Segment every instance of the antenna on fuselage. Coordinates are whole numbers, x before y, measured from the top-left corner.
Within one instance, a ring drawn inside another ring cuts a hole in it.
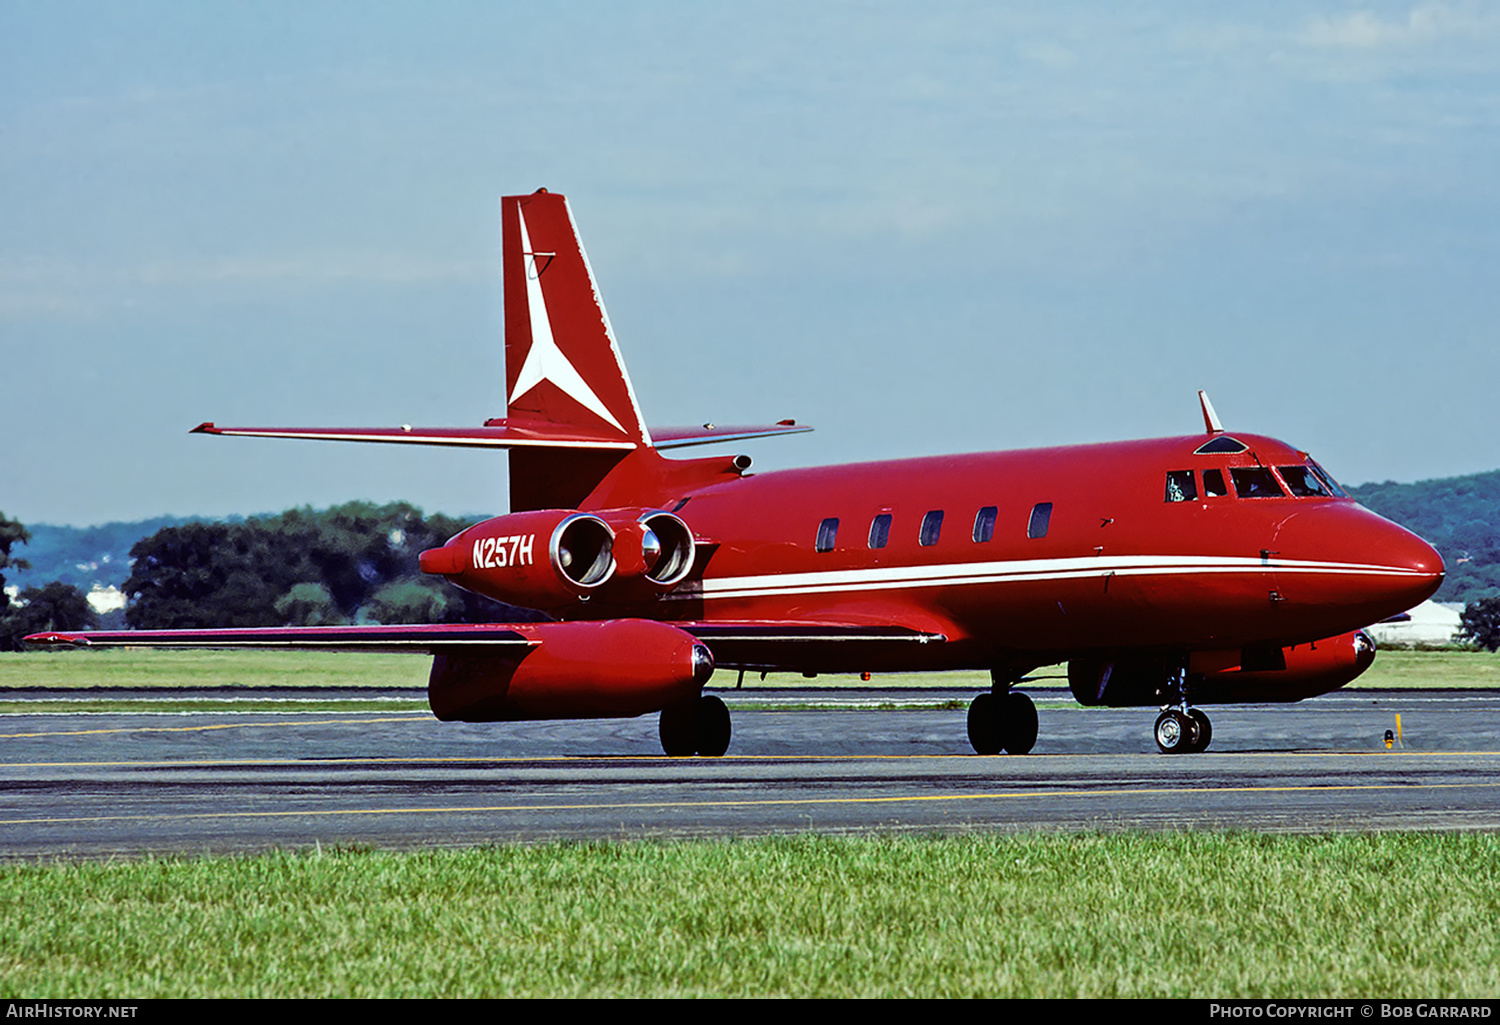
[[[1198,394],[1207,433],[1212,434],[1224,433],[1224,429],[1205,390],[1199,390]]]

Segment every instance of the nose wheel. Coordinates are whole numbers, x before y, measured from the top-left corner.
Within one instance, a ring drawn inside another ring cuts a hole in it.
[[[1196,753],[1207,749],[1212,736],[1212,725],[1207,715],[1197,708],[1173,707],[1163,711],[1155,722],[1154,737],[1159,748],[1164,753]]]

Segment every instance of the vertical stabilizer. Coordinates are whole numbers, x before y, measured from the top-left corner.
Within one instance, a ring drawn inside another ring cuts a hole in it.
[[[503,197],[501,210],[508,419],[534,421],[613,434],[643,447],[651,443],[567,201],[562,195],[540,191],[531,195]]]

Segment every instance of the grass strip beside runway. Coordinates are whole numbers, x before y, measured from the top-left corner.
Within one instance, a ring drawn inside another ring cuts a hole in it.
[[[1185,833],[841,838],[814,835],[735,841],[557,844],[401,853],[344,850],[238,857],[29,864],[0,866],[0,995],[7,998],[677,996],[1493,997],[1500,984],[1500,836],[1474,834],[1353,834],[1316,837]]]
[[[425,687],[431,660],[424,654],[294,651],[106,649],[0,653],[0,688],[136,688]],[[1382,650],[1371,668],[1351,685],[1351,689],[1384,688],[1500,688],[1500,654],[1478,651],[1441,650],[1431,651]],[[761,682],[758,673],[745,673],[745,691],[786,687],[850,687],[861,688],[961,687],[980,690],[989,688],[988,674],[981,672],[877,674],[866,683],[853,674],[825,674],[811,680],[794,673],[778,673]],[[1059,687],[1066,686],[1065,665],[1038,669],[1037,682]],[[710,687],[733,688],[738,674],[726,669],[714,675]]]

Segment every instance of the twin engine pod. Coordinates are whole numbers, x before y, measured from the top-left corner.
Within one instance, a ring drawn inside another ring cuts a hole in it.
[[[1188,658],[1187,671],[1198,679],[1190,695],[1194,705],[1299,701],[1340,688],[1363,673],[1375,661],[1375,642],[1363,629],[1318,641],[1279,648],[1195,652]],[[1137,707],[1165,705],[1174,679],[1174,660],[1165,655],[1137,655],[1116,660],[1101,658],[1072,659],[1068,664],[1069,687],[1077,701],[1084,706]]]
[[[570,510],[539,510],[493,518],[462,531],[442,547],[422,552],[419,565],[424,572],[440,575],[473,592],[513,604],[537,609],[557,609],[597,594],[627,599],[668,591],[687,577],[695,563],[696,547],[691,530],[677,515],[661,510],[626,509],[587,513]]]
[[[715,668],[710,650],[687,632],[669,624],[639,619],[612,620],[515,625],[514,630],[528,642],[525,646],[447,650],[435,654],[428,690],[430,707],[441,721],[487,722],[637,716],[695,700]]]

